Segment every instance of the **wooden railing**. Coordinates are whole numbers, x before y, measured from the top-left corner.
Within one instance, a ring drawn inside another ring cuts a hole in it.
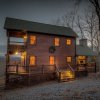
[[[12,65],[7,65],[7,73],[11,73],[22,74],[26,73],[27,74],[44,74],[51,73],[55,73],[56,67],[55,65],[40,65],[30,66],[26,66]]]
[[[12,73],[19,74],[23,74],[28,72],[28,70],[26,66],[13,65],[7,65],[7,73]]]
[[[96,62],[95,64],[95,62],[91,62],[87,64],[87,71],[89,72],[93,72],[91,73],[96,72],[97,72]]]
[[[60,68],[56,66],[56,71],[57,77],[59,82],[63,81],[67,81],[67,78],[70,78],[66,76],[68,72],[66,71],[69,71],[73,74],[71,75],[75,76],[75,72],[73,68],[72,68],[70,64],[67,64],[69,65],[62,67],[64,68]],[[65,78],[63,79],[62,80],[62,75],[65,75]],[[76,77],[74,77],[74,78],[75,78]]]
[[[70,64],[68,64],[68,66],[72,72],[75,72],[73,68],[72,68]]]
[[[55,73],[56,67],[55,65],[35,65],[33,66],[29,66],[29,73],[32,74],[42,74],[51,73]]]
[[[14,51],[18,50],[21,51],[25,51],[26,47],[26,45],[20,45],[10,44],[9,47],[9,51]]]

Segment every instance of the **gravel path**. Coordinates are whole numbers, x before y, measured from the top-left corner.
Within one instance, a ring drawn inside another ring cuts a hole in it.
[[[95,78],[87,77],[89,78],[84,78],[73,80],[75,81],[65,82],[60,83],[53,81],[54,82],[50,82],[44,83],[39,85],[26,88],[19,89],[6,91],[1,93],[0,96],[0,100],[100,100],[100,78]]]

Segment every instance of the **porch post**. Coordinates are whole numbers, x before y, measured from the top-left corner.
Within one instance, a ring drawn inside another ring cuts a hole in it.
[[[9,65],[8,65],[10,60],[9,55],[9,45],[10,43],[9,32],[7,32],[7,48],[6,61],[6,69],[5,73],[6,79],[5,80],[5,84],[6,86],[9,82],[9,78],[8,69]]]

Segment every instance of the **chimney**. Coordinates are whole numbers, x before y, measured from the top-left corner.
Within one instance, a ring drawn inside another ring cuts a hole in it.
[[[87,46],[87,39],[80,39],[79,42],[81,46]]]

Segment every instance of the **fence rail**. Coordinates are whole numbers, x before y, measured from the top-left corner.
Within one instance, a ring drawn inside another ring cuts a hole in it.
[[[29,73],[32,74],[43,74],[50,73],[54,73],[56,69],[56,66],[54,65],[38,65],[34,66],[29,66]]]
[[[30,66],[26,66],[12,65],[7,65],[7,73],[13,73],[20,74],[25,73],[29,74],[27,73],[32,74],[43,74],[50,73],[54,73],[56,69],[56,66],[54,65],[38,65]]]
[[[17,74],[22,73],[26,73],[27,71],[27,67],[25,66],[13,65],[7,65],[7,73],[16,73]]]

